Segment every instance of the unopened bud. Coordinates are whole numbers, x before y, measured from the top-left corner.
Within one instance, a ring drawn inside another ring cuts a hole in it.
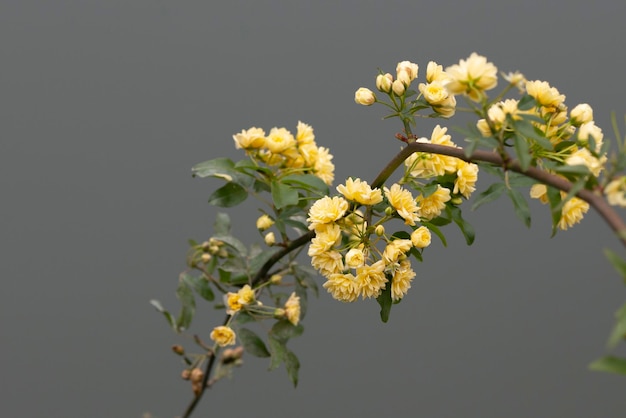
[[[276,285],[281,283],[283,276],[279,274],[275,274],[270,277],[270,283]]]
[[[362,87],[358,89],[355,93],[355,102],[362,105],[369,106],[376,102],[376,97],[374,93],[370,90]]]
[[[402,96],[405,92],[406,87],[405,86],[402,81],[398,80],[395,80],[392,84],[392,89],[395,95],[400,96]]]
[[[208,251],[211,244],[208,241],[204,241],[201,245],[201,247],[204,251]]]
[[[181,373],[181,378],[184,380],[189,380],[191,375],[191,371],[188,369],[184,369]]]
[[[376,226],[375,230],[375,234],[380,237],[381,236],[383,236],[385,232],[385,229],[383,225],[382,224],[377,226]]]
[[[393,207],[390,206],[385,209],[385,214],[388,216],[392,215],[394,211]]]
[[[392,83],[393,81],[393,76],[389,73],[385,73],[387,74],[379,74],[376,79],[376,86],[378,90],[382,92],[389,93],[391,90]]]
[[[201,261],[205,264],[209,263],[212,258],[211,254],[207,253],[203,253],[201,256]]]
[[[172,351],[177,354],[180,355],[184,355],[185,353],[185,352],[184,348],[180,345],[176,345],[172,346]]]
[[[273,232],[270,232],[266,234],[264,238],[265,243],[269,246],[271,246],[275,244],[275,236]]]
[[[460,197],[455,197],[451,199],[450,202],[451,203],[455,205],[458,205],[462,203],[462,198]]]
[[[190,376],[190,380],[193,382],[201,382],[204,376],[204,372],[199,368],[194,368],[191,372]]]

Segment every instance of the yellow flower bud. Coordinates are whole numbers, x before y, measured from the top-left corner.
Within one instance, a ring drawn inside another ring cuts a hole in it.
[[[201,261],[205,264],[209,263],[212,257],[211,254],[207,253],[203,253],[201,256]]]
[[[571,110],[570,115],[571,121],[573,125],[578,126],[584,123],[591,122],[593,119],[593,111],[590,105],[585,103],[583,104],[578,104],[575,108]]]
[[[431,244],[431,234],[429,229],[423,226],[421,226],[412,232],[411,237],[411,241],[413,245],[417,248],[425,248]]]
[[[275,244],[275,236],[273,232],[270,232],[266,234],[264,238],[265,242],[268,246],[271,246]]]
[[[399,80],[395,80],[392,84],[392,89],[395,95],[399,96],[403,95],[406,89],[406,86]]]
[[[363,87],[358,89],[355,93],[355,102],[362,105],[369,106],[373,104],[376,100],[375,94],[369,89]]]
[[[210,338],[214,341],[220,346],[234,345],[236,340],[236,335],[234,331],[230,327],[226,326],[216,326],[210,334]]]
[[[193,368],[195,369],[191,370],[190,376],[190,380],[193,382],[198,382],[202,381],[204,374],[204,372],[199,368]]]
[[[274,222],[267,214],[263,214],[257,219],[256,224],[257,229],[263,231],[271,227],[274,223]]]
[[[382,224],[377,226],[376,226],[375,230],[375,234],[378,236],[383,236],[385,232],[385,229],[383,225]]]
[[[387,74],[379,74],[376,79],[376,86],[378,90],[382,92],[389,93],[391,90],[392,83],[393,81],[393,76],[389,73],[385,73]]]
[[[282,279],[283,276],[279,274],[275,274],[270,277],[270,283],[276,285],[281,283]]]

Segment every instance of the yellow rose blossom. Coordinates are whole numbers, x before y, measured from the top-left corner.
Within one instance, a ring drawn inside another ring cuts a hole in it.
[[[317,157],[314,164],[314,174],[318,177],[328,185],[332,184],[334,177],[334,165],[331,161],[333,157],[330,153],[328,148],[323,147],[319,147],[317,153]]]
[[[530,197],[536,199],[540,200],[540,202],[546,204],[548,203],[547,190],[547,186],[543,184],[535,184],[531,187],[530,192]]]
[[[392,300],[396,301],[403,298],[406,294],[411,286],[411,282],[416,275],[414,271],[412,270],[410,262],[407,260],[403,260],[398,267],[394,272],[391,284],[391,292]]]
[[[296,133],[296,140],[299,146],[305,145],[306,144],[310,144],[314,143],[315,139],[313,128],[309,125],[300,121],[298,121]]]
[[[351,274],[346,274],[336,273],[329,276],[327,281],[322,286],[331,294],[334,299],[344,302],[353,302],[359,297],[359,291],[355,277]]]
[[[448,81],[449,77],[443,70],[443,66],[438,64],[434,61],[430,61],[427,66],[426,75],[426,79],[427,83],[438,82],[444,83]]]
[[[384,192],[390,204],[405,221],[406,224],[413,225],[419,220],[418,214],[417,216],[418,207],[415,200],[410,191],[403,189],[399,184],[393,184],[391,188],[384,187]]]
[[[420,217],[426,220],[430,220],[439,216],[445,207],[445,203],[451,199],[450,194],[450,190],[439,185],[436,191],[427,197],[420,195],[416,198],[419,205],[419,209],[418,213]]]
[[[365,254],[361,248],[352,248],[346,253],[345,258],[345,265],[350,268],[355,269],[364,265],[365,263]]]
[[[559,91],[555,88],[550,86],[548,82],[536,80],[534,81],[526,81],[526,92],[535,99],[540,106],[543,106],[548,108],[555,109],[564,102],[565,96],[559,93]]]
[[[573,125],[578,126],[584,123],[587,123],[593,121],[593,110],[589,104],[584,103],[578,105],[571,110],[570,115],[570,119]]]
[[[402,61],[397,64],[396,71],[398,75],[403,72],[405,72],[409,78],[409,82],[417,78],[418,76],[418,65],[409,61]],[[400,78],[399,76],[396,78]]]
[[[318,254],[329,250],[340,240],[341,236],[341,230],[339,226],[335,224],[327,224],[321,225],[316,229],[316,235],[311,241],[310,248],[310,252],[314,252],[314,254]]]
[[[457,166],[457,178],[455,179],[453,193],[455,194],[460,193],[468,200],[471,194],[471,193],[475,191],[475,186],[478,176],[478,166],[472,163],[468,163],[462,160],[458,159]]]
[[[256,224],[257,229],[263,231],[271,227],[274,223],[274,222],[267,214],[263,214],[257,219]]]
[[[497,84],[497,69],[493,63],[487,61],[486,57],[473,53],[465,60],[460,60],[459,64],[453,65],[446,68],[446,72],[450,79],[449,83],[446,86],[452,94],[466,94],[471,100],[478,101],[481,99],[483,91],[493,89]]]
[[[444,100],[440,105],[433,106],[433,110],[437,113],[443,117],[448,118],[454,116],[456,109],[456,99],[453,94],[449,94],[446,100]]]
[[[393,76],[389,73],[385,73],[387,74],[379,74],[376,79],[376,86],[378,90],[382,92],[389,93],[391,90],[392,83],[393,81]]]
[[[626,176],[623,176],[610,181],[604,189],[604,193],[606,196],[609,204],[615,206],[626,207]]]
[[[506,74],[503,74],[503,78],[510,84],[515,86],[522,95],[525,91],[525,84],[527,80],[523,74],[517,71],[515,72],[510,72]]]
[[[596,153],[600,151],[603,141],[603,134],[602,129],[595,125],[594,121],[590,121],[582,124],[579,128],[578,133],[578,140],[584,144],[588,144],[589,137],[592,137],[595,142],[596,146],[595,151]]]
[[[576,197],[573,197],[565,203],[562,209],[562,215],[558,225],[559,229],[565,230],[577,223],[581,221],[584,215],[589,209],[589,204],[586,202]],[[562,193],[563,198],[564,197],[565,193]]]
[[[237,293],[239,299],[239,303],[243,305],[247,305],[252,304],[255,300],[255,294],[250,285],[246,284],[240,289]]]
[[[589,150],[585,148],[580,148],[568,156],[565,160],[565,164],[570,165],[581,165],[586,166],[593,175],[597,177],[599,176],[604,167],[607,157],[603,156],[599,159],[593,156]]]
[[[380,260],[371,265],[367,265],[357,268],[356,273],[356,277],[355,279],[359,293],[363,299],[373,297],[377,298],[385,287],[385,283],[388,281],[384,273],[385,266],[384,261]]]
[[[298,325],[300,319],[301,311],[300,301],[300,297],[295,294],[293,291],[290,296],[286,302],[284,308],[286,319],[294,325]]]
[[[413,242],[409,239],[397,239],[388,243],[386,246],[382,257],[386,264],[391,264],[396,262],[403,256],[413,247]]]
[[[233,135],[233,138],[237,149],[257,149],[263,147],[265,144],[265,134],[264,130],[260,128],[253,127],[237,134]]]
[[[299,154],[303,159],[307,167],[314,167],[315,164],[318,158],[318,153],[319,153],[317,145],[314,143],[306,143],[299,145],[298,150]]]
[[[314,203],[309,210],[307,220],[310,224],[308,229],[314,229],[321,225],[330,223],[338,220],[343,217],[349,206],[348,202],[342,197],[337,196],[333,197],[325,196]]]
[[[226,313],[231,315],[241,310],[243,306],[240,302],[238,293],[229,292],[224,295],[224,303],[226,307]]]
[[[214,341],[220,346],[223,347],[229,345],[234,345],[236,341],[236,335],[234,331],[230,327],[226,326],[216,326],[210,334],[210,338]]]
[[[427,84],[421,83],[417,86],[420,92],[428,103],[429,104],[434,106],[443,104],[450,94],[441,81],[434,81]]]
[[[347,199],[359,203],[366,205],[374,205],[382,201],[382,194],[379,188],[372,189],[367,182],[361,181],[358,177],[357,179],[347,178],[345,185],[340,185],[335,189]]]
[[[483,137],[488,137],[492,136],[493,133],[489,124],[486,119],[479,119],[476,124],[476,126],[480,132]]]
[[[317,254],[311,256],[311,265],[317,270],[325,277],[329,277],[330,275],[342,272],[344,269],[343,259],[341,253],[333,250]]]
[[[417,248],[423,248],[428,247],[431,243],[431,233],[429,229],[425,226],[421,226],[414,230],[411,234],[410,238],[413,245]]]
[[[293,136],[287,129],[283,128],[275,128],[277,127],[271,129],[266,139],[265,147],[273,154],[278,154],[283,152],[295,146],[296,142]]]

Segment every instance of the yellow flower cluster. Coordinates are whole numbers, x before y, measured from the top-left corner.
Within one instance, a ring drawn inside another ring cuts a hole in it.
[[[224,296],[224,304],[227,309],[227,314],[231,315],[241,310],[245,306],[249,305],[255,302],[255,296],[254,292],[249,285],[245,284],[237,293],[231,292],[227,292]]]
[[[311,241],[308,252],[312,265],[328,280],[322,285],[335,299],[346,302],[352,302],[360,298],[377,298],[389,283],[391,287],[391,296],[393,300],[400,300],[407,292],[415,275],[408,258],[410,252],[421,250],[431,244],[431,234],[427,227],[415,225],[420,221],[421,209],[416,198],[407,190],[396,184],[382,190],[370,187],[366,182],[359,179],[349,179],[343,184],[336,187],[341,196],[332,197],[326,196],[316,201],[310,209],[308,215],[309,228],[315,231],[315,236]],[[413,228],[409,239],[402,239],[395,236],[387,237],[382,224],[396,217],[400,217]],[[379,211],[372,210],[374,205],[380,211],[382,217],[371,228],[363,214],[355,208],[359,205],[368,206],[368,212],[372,216]],[[445,208],[445,200],[440,193],[435,192],[427,198],[429,203],[433,207],[442,202]]]
[[[285,128],[273,127],[267,135],[263,129],[254,127],[233,135],[234,142],[237,149],[243,149],[254,159],[271,166],[288,170],[292,169],[313,174],[323,180],[326,184],[330,185],[334,178],[334,165],[331,161],[333,157],[327,148],[316,146],[313,128],[309,125],[299,121],[295,137],[290,131]]]

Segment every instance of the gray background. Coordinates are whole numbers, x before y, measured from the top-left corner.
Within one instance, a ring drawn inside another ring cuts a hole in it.
[[[137,1],[1,1],[0,6],[0,103],[1,265],[0,317],[1,325],[0,415],[27,417],[140,417],[145,411],[162,418],[181,414],[192,394],[178,377],[181,367],[169,346],[182,342],[147,302],[154,297],[177,311],[174,293],[178,273],[183,269],[187,238],[204,239],[210,234],[216,210],[205,202],[218,181],[191,179],[190,166],[217,156],[240,157],[230,137],[243,128],[285,126],[294,131],[298,119],[313,125],[319,145],[332,147],[338,184],[350,174],[370,180],[399,147],[392,135],[401,129],[397,122],[381,121],[383,110],[354,105],[354,89],[373,86],[378,67],[391,72],[404,58],[419,63],[422,77],[429,59],[449,66],[477,50],[504,71],[520,70],[530,79],[548,80],[566,95],[569,107],[588,101],[607,137],[612,137],[609,112],[624,115],[624,51],[626,3],[617,1],[438,1],[285,2]],[[201,404],[197,416],[328,416],[615,417],[626,409],[625,378],[589,372],[585,366],[603,353],[615,309],[624,301],[625,289],[602,255],[603,247],[619,248],[607,227],[591,212],[580,226],[550,239],[548,209],[533,203],[533,226],[529,231],[515,218],[510,203],[503,200],[466,215],[479,232],[474,246],[467,247],[456,229],[449,231],[450,248],[430,247],[407,299],[393,309],[390,323],[381,325],[374,301],[343,305],[324,294],[312,301],[303,336],[291,343],[302,362],[300,387],[293,390],[283,369],[267,373],[267,359],[248,358],[233,380],[218,383]],[[206,334],[223,315],[202,304],[194,331]],[[251,216],[241,218],[236,230],[251,241],[258,240]],[[420,129],[430,133],[432,122],[427,120]],[[490,183],[483,177],[481,191]]]

